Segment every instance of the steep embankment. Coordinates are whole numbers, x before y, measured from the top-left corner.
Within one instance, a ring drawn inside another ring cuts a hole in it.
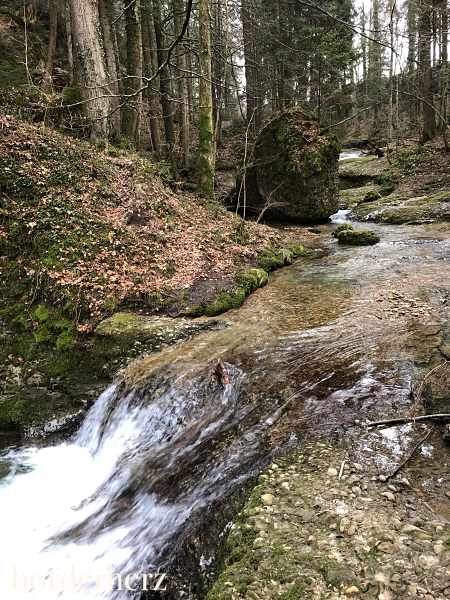
[[[120,309],[143,314],[158,313],[213,316],[242,303],[246,295],[267,281],[267,271],[286,262],[304,250],[300,245],[286,240],[268,227],[245,222],[214,203],[204,203],[192,194],[175,192],[162,182],[164,166],[158,166],[134,154],[107,155],[86,143],[65,137],[49,128],[32,126],[5,115],[0,120],[0,289],[2,378],[6,383],[0,396],[0,429],[17,427],[23,432],[38,431],[36,419],[41,423],[55,416],[63,418],[80,410],[80,377],[82,381],[82,399],[86,402],[129,355],[136,355],[135,340],[125,336],[92,334],[99,322]],[[171,343],[187,332],[192,335],[198,327],[173,328],[168,320],[157,320],[150,326],[145,322],[145,340],[148,349]],[[119,320],[119,329],[131,320],[127,315]],[[37,419],[36,411],[46,415]]]

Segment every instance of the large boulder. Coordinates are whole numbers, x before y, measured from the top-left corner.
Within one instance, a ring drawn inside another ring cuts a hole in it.
[[[257,213],[263,212],[275,220],[301,223],[314,223],[323,222],[339,209],[338,188],[338,171],[339,143],[334,135],[321,131],[321,127],[316,118],[298,106],[273,115],[262,127],[255,142],[253,166],[249,174],[252,181],[256,178],[257,194],[254,185],[247,185],[247,206]]]

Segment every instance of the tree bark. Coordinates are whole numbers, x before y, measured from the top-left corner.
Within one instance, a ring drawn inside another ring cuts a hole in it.
[[[255,12],[252,8],[249,0],[241,0],[241,18],[243,35],[244,53],[244,61],[246,85],[246,108],[247,122],[251,124],[252,129],[257,129],[261,123],[259,108],[258,90],[259,88],[255,37],[256,31],[255,21],[256,17]]]
[[[104,53],[100,40],[99,32],[100,28],[98,5],[97,0],[69,0],[70,14],[76,57],[77,73],[81,88],[81,92],[87,114],[91,124],[91,138],[94,143],[101,143],[107,141],[109,130],[109,118],[111,110],[111,101],[109,93],[108,79]]]
[[[422,144],[434,137],[436,128],[435,117],[435,113],[433,105],[432,82],[431,55],[432,29],[431,31],[431,8],[428,0],[420,0],[419,31],[419,60],[421,72],[421,76],[422,98],[421,102],[422,114],[422,125],[420,135],[420,141]]]
[[[49,37],[45,67],[45,71],[42,88],[45,92],[50,92],[52,88],[52,80],[53,66],[56,48],[57,32],[57,20],[60,4],[60,0],[51,0],[50,5],[49,35]]]
[[[112,121],[115,132],[120,133],[121,129],[120,98],[119,76],[118,67],[118,59],[116,51],[116,46],[114,42],[115,33],[112,28],[105,0],[99,0],[99,11],[102,28],[104,42],[105,56],[109,79],[109,88],[112,95],[111,100]]]
[[[446,148],[448,150],[448,143],[447,139],[448,133],[447,119],[448,103],[448,89],[449,81],[448,58],[448,4],[447,0],[443,0],[441,7],[441,41],[440,45],[441,49],[440,64],[439,93],[440,100],[439,105],[440,118],[439,119],[439,130],[443,135]]]
[[[70,9],[68,0],[64,0],[64,13],[66,33],[67,41],[68,59],[69,81],[70,86],[73,83],[75,70],[74,65],[73,49],[72,30],[70,19]]]
[[[143,54],[143,68],[145,77],[152,77],[158,68],[157,54],[153,16],[153,10],[150,2],[148,1],[143,3],[142,8],[142,13],[143,17],[142,22]],[[152,81],[147,88],[145,94],[149,107],[149,113],[148,113],[153,152],[161,153],[161,139],[159,125],[159,109],[160,105],[159,98],[159,78]]]
[[[163,68],[160,78],[160,94],[163,117],[167,156],[176,171],[175,142],[174,118],[172,96],[170,82],[171,80],[168,65]],[[157,52],[158,68],[162,65],[165,59],[162,14],[162,8],[160,0],[153,0],[153,13],[155,32],[155,38],[157,46]]]
[[[214,198],[214,164],[213,141],[212,102],[211,75],[211,45],[210,22],[208,7],[208,0],[199,0],[199,73],[200,77],[199,84],[199,149],[200,153],[199,160],[199,193],[202,197],[212,199]]]
[[[177,49],[176,57],[178,70],[179,81],[180,103],[179,114],[180,112],[180,142],[182,150],[182,167],[187,170],[189,169],[189,105],[188,90],[186,78],[187,67],[185,50],[180,44]],[[184,14],[184,0],[173,0],[174,27],[176,36],[181,31]]]
[[[122,118],[122,126],[124,134],[131,140],[135,148],[139,148],[142,105],[142,40],[140,6],[140,0],[135,0],[131,2],[124,0],[126,25],[127,70],[127,77],[125,89],[125,105]]]

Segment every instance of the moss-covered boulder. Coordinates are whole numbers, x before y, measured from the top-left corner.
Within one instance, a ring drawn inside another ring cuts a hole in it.
[[[280,221],[303,223],[314,223],[323,222],[339,209],[338,194],[338,169],[339,147],[337,140],[333,135],[323,132],[319,123],[312,115],[297,106],[272,116],[263,126],[256,139],[254,150],[254,163],[249,182],[246,186],[247,198],[247,206],[257,213],[265,211],[265,215]],[[256,178],[257,193],[253,191],[255,187],[251,178]]]
[[[353,230],[354,229],[352,225],[349,223],[343,223],[339,225],[333,230],[332,234],[334,237],[338,237],[339,234],[343,231],[349,230]]]
[[[338,241],[340,243],[351,245],[372,245],[378,243],[380,240],[379,236],[371,229],[354,229],[351,225],[336,231],[338,228],[335,230]],[[342,225],[348,225],[347,223]]]

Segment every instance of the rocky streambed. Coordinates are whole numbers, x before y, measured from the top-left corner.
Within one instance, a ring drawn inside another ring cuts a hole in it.
[[[233,600],[244,597],[249,600],[347,598],[377,598],[381,600],[408,598],[444,599],[450,595],[450,479],[448,472],[450,455],[437,436],[421,453],[393,478],[389,478],[404,454],[398,450],[410,451],[423,434],[422,426],[376,431],[358,422],[327,439],[301,444],[291,453],[273,463],[260,476],[251,496],[233,524],[227,541],[225,567],[208,596],[208,600]],[[433,473],[435,461],[439,461],[440,477]],[[433,491],[425,490],[434,476]]]

